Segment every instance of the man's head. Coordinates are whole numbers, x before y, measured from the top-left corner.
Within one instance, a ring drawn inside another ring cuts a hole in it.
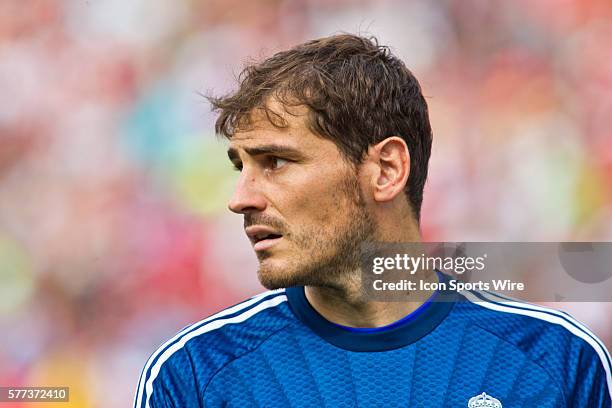
[[[262,62],[245,68],[240,77],[240,87],[234,94],[221,98],[210,98],[214,108],[220,112],[215,130],[230,140],[229,158],[242,171],[235,194],[229,206],[232,211],[244,214],[246,228],[260,261],[260,278],[265,287],[301,285],[334,286],[338,280],[358,268],[360,244],[366,240],[385,238],[379,227],[382,214],[411,218],[418,225],[423,190],[431,147],[431,131],[426,104],[417,81],[401,61],[373,40],[351,35],[338,35],[309,42],[276,54]],[[400,226],[406,220],[391,220]]]

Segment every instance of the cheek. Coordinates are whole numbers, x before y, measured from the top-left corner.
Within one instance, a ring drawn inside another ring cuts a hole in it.
[[[276,185],[272,195],[278,197],[280,200],[270,200],[293,232],[300,235],[305,235],[319,232],[336,230],[338,225],[347,222],[341,217],[346,217],[348,206],[353,204],[354,199],[347,190],[347,179],[355,176],[339,164],[306,168],[301,171],[291,174],[291,178],[280,184]]]
[[[320,182],[311,186],[310,192],[297,202],[299,208],[297,217],[310,226],[319,229],[328,229],[343,221],[340,217],[345,216],[345,211],[348,201],[347,195],[341,182],[332,183],[328,182],[324,183]]]

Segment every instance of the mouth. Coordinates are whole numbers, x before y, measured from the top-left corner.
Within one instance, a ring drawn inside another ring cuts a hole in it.
[[[248,227],[245,230],[252,244],[255,251],[259,251],[263,250],[268,249],[279,242],[282,239],[283,235],[278,232],[266,227],[256,226]]]

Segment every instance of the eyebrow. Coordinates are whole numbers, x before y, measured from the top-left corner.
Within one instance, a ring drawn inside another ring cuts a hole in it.
[[[274,144],[269,144],[253,147],[245,147],[244,150],[248,155],[255,156],[265,154],[284,154],[294,156],[302,156],[302,154],[296,149],[292,147]],[[238,149],[233,148],[229,148],[227,152],[229,159],[232,161],[239,159]]]

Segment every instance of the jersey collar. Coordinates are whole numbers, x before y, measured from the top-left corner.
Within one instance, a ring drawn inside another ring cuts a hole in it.
[[[437,290],[431,297],[412,313],[389,325],[376,328],[353,328],[339,325],[327,320],[312,307],[306,298],[303,285],[285,289],[290,307],[299,320],[305,324],[319,336],[330,343],[344,349],[354,351],[382,351],[396,349],[413,343],[431,332],[441,323],[451,310],[456,299],[456,292],[448,290]],[[437,271],[440,282],[447,282],[447,287],[450,277]]]

